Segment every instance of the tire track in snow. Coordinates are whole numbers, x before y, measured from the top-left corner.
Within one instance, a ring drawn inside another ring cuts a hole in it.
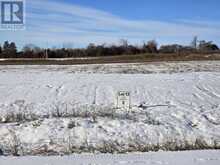
[[[215,92],[211,91],[203,86],[196,85],[196,88],[206,95],[216,99],[220,99],[220,95],[216,94]]]

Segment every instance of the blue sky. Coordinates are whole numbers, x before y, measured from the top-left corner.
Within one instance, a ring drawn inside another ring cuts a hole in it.
[[[125,18],[134,19],[146,19],[165,20],[186,19],[204,19],[211,20],[215,21],[215,20],[220,18],[219,6],[220,4],[219,0],[126,0],[123,6],[123,1],[122,3],[117,0],[108,0],[110,1],[97,0],[93,1],[89,0],[65,0],[69,3],[74,3],[79,5],[88,6],[101,10],[102,10],[121,16]],[[207,10],[212,11],[207,13]]]
[[[115,0],[36,0],[26,0],[26,30],[13,32],[11,31],[0,31],[0,43],[2,43],[6,40],[17,42],[19,48],[28,43],[32,43],[45,48],[47,44],[50,47],[61,47],[64,45],[70,45],[73,47],[83,47],[92,42],[99,44],[103,43],[112,44],[117,44],[120,39],[126,39],[133,44],[141,44],[145,41],[155,39],[161,44],[177,43],[187,45],[196,34],[201,39],[216,41],[215,42],[220,45],[220,12],[219,8],[220,4],[220,0],[133,0],[125,0],[123,1]]]

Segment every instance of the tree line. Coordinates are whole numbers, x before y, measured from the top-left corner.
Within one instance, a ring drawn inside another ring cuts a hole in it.
[[[192,43],[188,46],[178,45],[180,44],[163,45],[159,47],[157,42],[154,40],[149,41],[140,46],[136,46],[129,44],[127,40],[121,40],[118,45],[108,45],[104,44],[100,45],[96,45],[92,43],[85,48],[62,48],[44,49],[37,46],[33,44],[29,44],[25,45],[21,51],[18,51],[15,43],[7,41],[4,42],[3,46],[0,45],[0,58],[63,58],[86,57],[94,57],[124,55],[150,54],[160,54],[158,53],[167,54],[177,54],[181,55],[193,53],[208,53],[219,52],[219,48],[216,44],[211,41],[208,42],[204,40],[198,41],[197,37],[194,37]]]

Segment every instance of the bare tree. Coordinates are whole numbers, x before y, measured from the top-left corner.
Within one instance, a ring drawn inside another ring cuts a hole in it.
[[[24,51],[22,52],[27,52],[40,53],[42,51],[41,48],[33,44],[28,44],[24,46],[22,50]]]
[[[191,47],[195,49],[197,49],[197,47],[198,37],[196,36],[194,36],[192,42],[191,43]]]
[[[74,48],[74,44],[70,42],[66,42],[64,43],[63,44],[63,48],[69,50],[69,49],[73,49]]]
[[[128,41],[125,39],[120,39],[119,43],[121,43],[119,44],[125,48],[129,47],[128,46]]]
[[[0,44],[0,55],[2,52],[2,48]]]
[[[146,53],[157,53],[158,52],[157,47],[158,44],[157,43],[155,40],[150,40],[150,42],[149,40],[147,44],[148,45],[144,44],[144,48]]]

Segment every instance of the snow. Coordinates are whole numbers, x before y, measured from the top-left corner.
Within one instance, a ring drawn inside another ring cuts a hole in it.
[[[92,155],[86,154],[68,156],[58,157],[4,157],[0,158],[0,164],[3,165],[31,165],[29,164],[36,165],[73,165],[71,164],[78,165],[104,165],[102,164],[111,165],[167,165],[196,165],[220,165],[220,151],[216,150],[208,150],[206,151],[201,151],[171,152],[167,152],[147,153],[141,154],[139,153],[122,155],[118,154],[116,155],[106,154]]]
[[[0,149],[4,154],[35,155],[45,155],[64,154],[86,152],[96,153],[101,152],[123,153],[141,151],[174,150],[199,149],[215,149],[220,148],[220,63],[208,61],[206,62],[159,63],[141,64],[84,65],[80,66],[0,66]],[[131,94],[131,110],[116,109],[116,95],[118,91],[129,91]]]
[[[25,71],[23,72],[32,70],[34,72],[38,72],[42,71],[43,72],[47,71],[54,72],[61,71],[69,73],[86,73],[91,74],[91,73],[112,74],[110,73],[116,74],[114,73],[123,74],[140,74],[161,73],[165,73],[198,72],[214,72],[212,71],[219,72],[220,70],[220,62],[218,61],[194,61],[192,62],[151,62],[147,63],[115,64],[104,64],[106,65],[101,64],[81,65],[75,65],[71,66],[67,65],[63,65],[58,66],[54,65],[46,66],[47,65],[37,66],[38,65],[31,66],[25,65],[27,66],[16,66],[18,65],[10,66],[2,66],[1,65],[0,70],[5,72],[10,71],[10,72]]]

